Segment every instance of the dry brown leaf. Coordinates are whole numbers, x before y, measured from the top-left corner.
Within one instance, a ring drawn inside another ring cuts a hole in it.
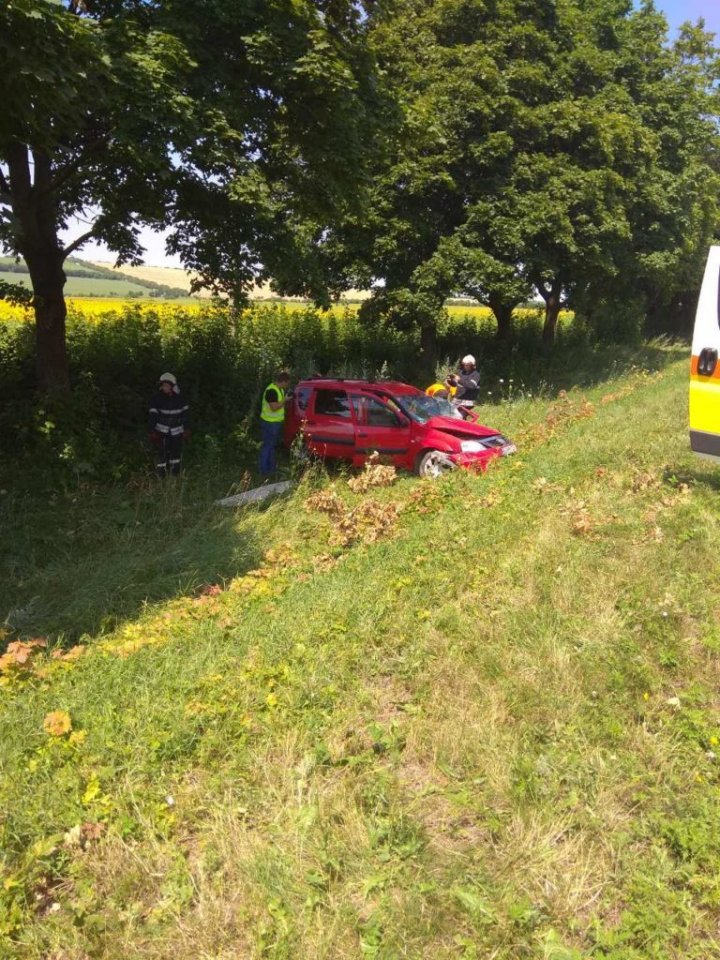
[[[43,727],[45,731],[49,736],[58,737],[64,736],[72,730],[72,722],[69,714],[65,711],[60,710],[48,713],[44,719],[43,723]]]
[[[217,596],[222,593],[222,589],[219,585],[213,584],[205,584],[200,587],[198,592],[199,596],[207,596],[212,597]]]
[[[107,829],[106,823],[96,822],[86,822],[81,825],[80,831],[82,839],[88,842],[99,840],[103,836]]]
[[[586,536],[592,533],[594,529],[594,525],[592,520],[587,513],[580,513],[574,521],[572,529],[574,534],[580,536]]]
[[[395,467],[381,464],[379,454],[375,452],[369,456],[364,466],[362,473],[348,480],[348,486],[356,493],[363,493],[372,488],[387,487],[395,481],[397,475]]]

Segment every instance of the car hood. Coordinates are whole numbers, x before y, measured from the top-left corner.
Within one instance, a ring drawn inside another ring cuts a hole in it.
[[[499,431],[482,425],[460,420],[452,417],[442,416],[437,416],[430,419],[425,426],[428,429],[437,430],[456,437],[460,439],[471,439],[484,438],[497,435]]]

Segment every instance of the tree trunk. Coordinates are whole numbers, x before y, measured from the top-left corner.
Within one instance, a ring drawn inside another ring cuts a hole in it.
[[[421,365],[428,375],[434,376],[437,360],[437,328],[436,323],[426,323],[421,326],[420,337]]]
[[[508,304],[501,301],[490,298],[489,303],[491,309],[496,319],[497,325],[496,338],[503,343],[508,343],[512,340],[513,332],[513,320],[514,304]]]
[[[538,290],[545,301],[545,318],[542,335],[542,341],[545,348],[550,348],[554,344],[561,305],[562,283],[558,278],[554,278],[549,287],[542,283],[536,284]]]
[[[65,274],[63,268],[64,256],[59,248],[51,247],[37,251],[25,250],[24,254],[33,285],[36,326],[36,373],[38,389],[42,392],[68,391],[69,387],[69,372],[66,345],[66,306],[64,296]]]
[[[19,142],[11,142],[7,149],[10,200],[14,217],[18,226],[16,233],[16,247],[25,259],[30,275],[33,289],[36,323],[36,364],[37,386],[43,392],[69,391],[69,373],[65,339],[66,307],[64,297],[65,274],[63,268],[65,257],[91,235],[91,230],[64,250],[58,238],[58,201],[53,188],[50,156],[41,148],[33,148],[31,165],[29,147]]]
[[[560,309],[560,299],[551,295],[546,302],[546,307],[545,318],[542,335],[543,343],[550,347],[554,343],[556,334],[557,325]]]

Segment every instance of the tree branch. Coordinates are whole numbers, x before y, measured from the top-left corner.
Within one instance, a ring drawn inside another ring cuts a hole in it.
[[[9,183],[1,169],[0,171],[0,196],[9,200],[11,196]]]
[[[78,249],[95,235],[96,223],[92,228],[79,236],[63,250],[63,257],[66,258]]]
[[[58,189],[75,176],[79,175],[84,176],[80,168],[85,161],[95,152],[100,148],[106,145],[106,137],[100,137],[88,142],[78,155],[69,161],[65,165],[58,168],[54,176],[43,189],[41,193],[48,191],[53,191]]]

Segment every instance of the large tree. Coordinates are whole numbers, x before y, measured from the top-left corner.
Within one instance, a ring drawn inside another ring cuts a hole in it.
[[[3,64],[3,107],[0,116],[0,245],[26,259],[32,282],[36,317],[38,385],[44,390],[68,387],[68,366],[65,348],[64,260],[91,239],[104,242],[124,261],[137,261],[143,254],[137,238],[141,224],[172,228],[170,244],[207,284],[242,294],[254,281],[272,276],[281,287],[323,297],[323,275],[314,262],[319,241],[336,216],[347,217],[363,186],[363,163],[380,113],[372,65],[364,40],[368,17],[354,0],[214,0],[198,4],[195,0],[69,0],[16,0],[0,7],[0,58]],[[60,236],[80,220],[87,224],[67,243]]]
[[[673,44],[667,44],[667,24],[649,2],[634,15],[634,29],[627,43],[627,80],[650,139],[649,161],[643,177],[636,178],[636,188],[629,206],[631,242],[619,253],[625,266],[616,297],[605,297],[597,320],[601,330],[620,298],[636,298],[640,309],[646,316],[647,332],[687,333],[691,324],[708,246],[720,229],[720,139],[718,121],[720,114],[720,55],[713,35],[706,32],[701,21],[698,25],[685,24]]]
[[[567,301],[592,320],[598,332],[616,336],[639,331],[645,313],[657,306],[665,313],[675,297],[697,281],[708,243],[718,225],[718,156],[717,97],[718,59],[710,37],[699,27],[686,26],[675,44],[668,44],[666,19],[647,1],[637,10],[624,0],[586,4],[573,32],[581,39],[556,71],[559,95],[535,112],[542,132],[532,152],[518,158],[511,192],[522,198],[523,269],[546,301],[545,340],[553,340],[560,304]]]
[[[501,336],[510,336],[512,309],[534,288],[546,302],[544,340],[553,341],[561,306],[575,299],[580,303],[662,278],[664,262],[694,264],[712,226],[715,189],[712,140],[717,137],[710,100],[714,67],[711,47],[696,34],[673,49],[666,45],[666,23],[649,2],[636,11],[631,0],[400,0],[375,22],[371,40],[403,109],[403,124],[378,161],[369,215],[352,225],[338,241],[340,263],[349,263],[348,246],[356,255],[356,276],[379,283],[372,307],[398,322],[419,324],[426,356],[431,363],[435,323],[445,296],[461,289],[493,307]],[[674,269],[664,276],[672,286],[679,273]]]

